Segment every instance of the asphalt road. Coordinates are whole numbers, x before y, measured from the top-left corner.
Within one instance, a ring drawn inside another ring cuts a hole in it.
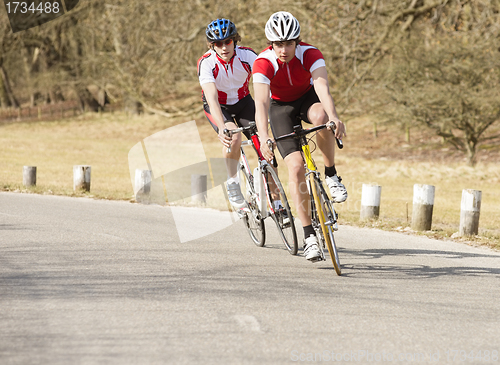
[[[344,274],[338,278],[329,262],[310,264],[303,256],[290,256],[279,241],[275,228],[268,222],[268,245],[259,249],[250,240],[241,221],[208,236],[181,244],[170,208],[76,198],[0,193],[0,364],[242,364],[329,363],[335,360],[341,363],[436,363],[500,364],[500,253],[486,249],[403,234],[341,226],[336,235]]]

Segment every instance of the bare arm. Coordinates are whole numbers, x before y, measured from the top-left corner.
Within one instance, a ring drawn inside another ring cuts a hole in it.
[[[312,77],[315,90],[326,113],[328,117],[329,121],[335,121],[336,127],[335,136],[340,139],[344,136],[346,136],[345,127],[343,123],[339,118],[337,114],[334,102],[329,90],[329,87],[326,67],[320,67],[312,72]]]
[[[253,83],[254,91],[256,113],[255,118],[259,136],[261,143],[261,151],[266,159],[267,160],[272,160],[273,154],[267,146],[266,142],[269,138],[268,127],[268,114],[270,102],[270,87],[268,84],[260,83]]]
[[[210,108],[210,112],[219,130],[219,139],[224,146],[229,147],[231,142],[231,139],[222,133],[226,127],[224,122],[225,118],[222,112],[218,99],[218,91],[214,82],[202,84],[202,89],[206,100]]]

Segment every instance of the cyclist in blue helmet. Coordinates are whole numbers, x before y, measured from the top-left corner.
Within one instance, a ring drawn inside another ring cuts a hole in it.
[[[224,134],[225,129],[234,129],[240,126],[248,126],[250,122],[255,120],[255,106],[249,90],[249,82],[252,75],[252,65],[258,55],[250,48],[236,45],[241,39],[233,22],[227,19],[216,19],[208,24],[206,31],[207,44],[209,49],[198,61],[198,75],[200,84],[202,88],[202,97],[205,114],[213,129],[218,133],[218,137],[223,146],[222,154],[226,161],[228,176],[227,184],[228,196],[231,204],[236,211],[245,207],[246,203],[241,192],[237,170],[237,164],[240,157],[241,134],[237,133],[231,138]],[[231,145],[231,153],[226,151]]]
[[[236,27],[232,21],[225,19],[216,19],[210,23],[207,27],[206,31],[207,41],[212,42],[221,41],[232,37],[236,37],[238,35]]]

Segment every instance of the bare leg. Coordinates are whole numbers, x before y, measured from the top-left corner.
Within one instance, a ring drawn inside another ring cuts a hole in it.
[[[329,130],[321,130],[317,135],[317,141],[318,147],[322,153],[325,167],[330,167],[334,165],[335,161],[335,138],[333,133]],[[309,108],[308,113],[308,117],[311,123],[316,126],[328,123],[328,117],[321,104],[322,103],[315,103]]]
[[[240,149],[241,145],[241,133],[237,133],[232,136],[231,152],[229,153],[227,152],[227,148],[223,146],[222,150],[222,154],[225,159],[227,171],[229,177],[235,177],[237,173],[237,166],[241,153]],[[226,128],[231,130],[237,128],[234,123],[226,123]]]

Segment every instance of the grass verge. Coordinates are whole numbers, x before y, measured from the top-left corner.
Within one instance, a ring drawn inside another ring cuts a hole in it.
[[[480,161],[475,168],[466,166],[463,160],[436,158],[439,154],[421,159],[409,158],[407,141],[397,141],[405,137],[396,131],[379,129],[376,140],[371,134],[370,122],[365,120],[349,121],[349,138],[345,140],[345,149],[338,153],[336,166],[348,190],[349,199],[344,203],[337,206],[342,223],[424,235],[434,238],[459,240],[476,245],[484,245],[500,250],[500,164],[490,161]],[[123,113],[100,115],[87,114],[59,121],[0,124],[0,190],[28,193],[91,197],[97,199],[106,199],[134,201],[134,197],[128,164],[128,151],[145,137],[190,119],[173,120],[147,115],[130,117]],[[436,192],[432,231],[419,233],[410,230],[413,188],[413,184],[427,184],[436,186]],[[482,201],[479,236],[467,239],[452,238],[459,228],[461,193],[463,189],[482,190]],[[381,212],[378,221],[359,221],[362,183],[376,184],[382,186]],[[203,117],[198,115],[196,119],[206,156],[216,158],[221,157],[221,147],[213,131]],[[73,192],[72,171],[73,165],[92,165],[92,184],[90,193]],[[37,186],[33,188],[22,187],[22,167],[28,165],[37,167]],[[280,160],[280,178],[286,187],[288,179],[284,162]],[[321,156],[317,152],[313,155],[322,172]],[[418,149],[419,135],[414,135],[415,142],[412,148]],[[256,160],[253,154],[248,152],[254,167]],[[228,208],[222,203],[221,209]]]

